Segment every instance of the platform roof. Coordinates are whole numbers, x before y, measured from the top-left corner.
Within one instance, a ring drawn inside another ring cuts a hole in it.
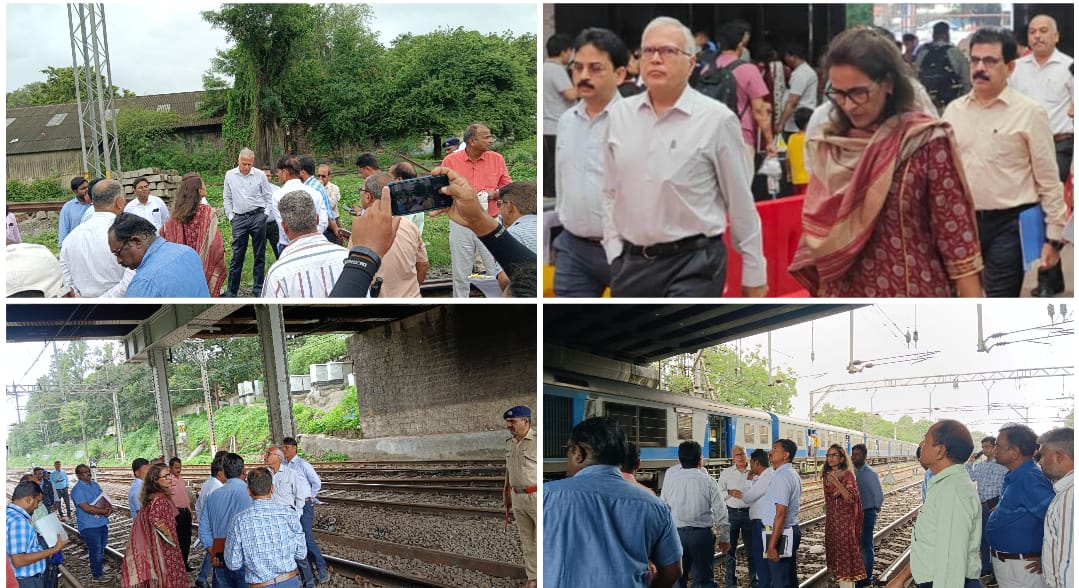
[[[644,364],[680,354],[853,309],[859,305],[805,304],[704,304],[692,305],[596,304],[581,305],[549,304],[544,306],[544,343],[558,345],[625,362]]]

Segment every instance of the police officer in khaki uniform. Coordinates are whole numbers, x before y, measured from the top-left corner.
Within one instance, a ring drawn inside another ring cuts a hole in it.
[[[535,435],[531,425],[531,409],[526,406],[515,406],[503,414],[507,429],[511,434],[506,443],[506,453],[507,471],[504,492],[504,502],[507,513],[512,508],[520,535],[528,581],[521,588],[537,588],[536,542],[537,480],[536,464],[537,464]]]

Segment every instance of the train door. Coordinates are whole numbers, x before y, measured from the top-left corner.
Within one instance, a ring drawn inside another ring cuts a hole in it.
[[[724,459],[729,457],[729,437],[728,433],[730,417],[712,414],[708,416],[708,436],[709,446],[708,459]]]
[[[846,449],[848,455],[849,455],[851,446],[851,438],[849,434],[845,434],[847,435],[844,435],[844,445]]]
[[[811,459],[815,459],[817,450],[819,446],[819,442],[817,434],[817,430],[813,428],[809,428],[807,431],[807,438],[806,442],[807,452],[807,456]]]

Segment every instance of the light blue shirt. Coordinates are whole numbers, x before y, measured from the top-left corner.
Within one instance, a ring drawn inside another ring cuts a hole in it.
[[[273,474],[273,487],[272,500],[276,503],[287,508],[299,518],[302,514],[305,501],[310,492],[309,487],[305,481],[301,482],[302,477],[297,470],[293,470],[282,462],[277,472]]]
[[[603,221],[604,141],[607,132],[610,108],[623,99],[617,91],[602,111],[592,118],[588,117],[584,100],[562,114],[558,121],[557,136],[562,138],[556,144],[556,178],[557,194],[567,196],[558,198],[555,208],[562,226],[573,234],[585,238],[603,238]]]
[[[91,504],[102,492],[101,487],[95,482],[86,483],[80,480],[75,485],[71,491],[71,498],[76,505],[76,514],[77,528],[80,530],[100,527],[108,525],[108,517],[104,515],[96,515],[88,513],[77,506],[84,503]]]
[[[708,528],[715,526],[719,528],[719,540],[726,543],[729,539],[729,524],[724,492],[720,488],[719,483],[706,472],[700,469],[685,469],[678,465],[667,470],[663,483],[660,499],[669,506],[677,528],[687,527]]]
[[[860,468],[855,468],[855,475],[861,500],[863,510],[882,507],[884,496],[878,473],[867,463]]]
[[[580,470],[573,477],[544,484],[543,497],[544,531],[543,567],[546,585],[564,587],[616,586],[646,588],[649,561],[660,567],[681,561],[682,546],[669,508],[656,497],[623,479],[617,466],[593,465]]]
[[[791,527],[798,523],[798,516],[802,491],[801,479],[790,463],[786,463],[775,470],[767,492],[763,499],[765,502],[762,513],[762,523],[766,526],[773,525],[777,511],[776,504],[787,506],[784,528]]]
[[[251,506],[253,501],[248,491],[247,483],[238,478],[232,478],[208,497],[203,508],[203,515],[199,520],[199,540],[205,548],[209,549],[212,545],[215,538],[225,538],[235,515]]]
[[[181,298],[210,297],[201,259],[195,250],[188,246],[169,242],[159,236],[147,249],[126,292],[125,297],[174,297]]]
[[[284,461],[290,467],[298,471],[300,475],[297,477],[305,480],[309,487],[310,495],[303,498],[313,498],[317,497],[321,487],[321,481],[311,464],[298,455],[291,460]]]
[[[60,212],[58,232],[58,238],[59,246],[62,247],[64,240],[69,233],[82,222],[83,218],[85,212],[93,206],[89,203],[82,203],[76,198],[73,199],[64,204]]]
[[[262,583],[296,569],[296,560],[305,558],[307,554],[305,535],[299,521],[292,511],[268,499],[258,499],[250,507],[236,514],[228,530],[225,545],[224,558],[228,568],[234,570],[244,569],[246,582],[250,584]]]
[[[143,480],[139,478],[135,478],[129,489],[128,495],[129,508],[132,520],[136,517],[138,512],[141,508],[140,496],[143,484]]]
[[[993,460],[975,464],[967,464],[966,469],[971,478],[977,485],[977,489],[980,501],[985,502],[1000,496],[1005,477],[1009,469]]]
[[[50,479],[55,489],[57,490],[67,488],[69,484],[68,474],[62,470],[58,471],[54,470],[50,472]]]

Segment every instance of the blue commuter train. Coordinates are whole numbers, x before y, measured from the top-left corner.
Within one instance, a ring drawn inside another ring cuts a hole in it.
[[[756,409],[736,406],[592,376],[544,370],[543,414],[544,476],[548,480],[564,477],[566,465],[565,444],[573,427],[586,418],[597,416],[612,417],[620,423],[629,440],[637,442],[641,450],[641,467],[637,479],[656,488],[662,485],[662,471],[677,463],[677,447],[684,440],[695,440],[701,444],[706,467],[713,470],[730,464],[733,445],[741,445],[749,453],[758,448],[770,450],[775,440],[785,438],[792,440],[799,446],[795,462],[803,468],[810,468],[821,461],[827,447],[837,442],[847,449],[858,443],[867,444],[869,460],[874,463],[912,460],[917,444],[866,434],[859,431],[794,418]]]

